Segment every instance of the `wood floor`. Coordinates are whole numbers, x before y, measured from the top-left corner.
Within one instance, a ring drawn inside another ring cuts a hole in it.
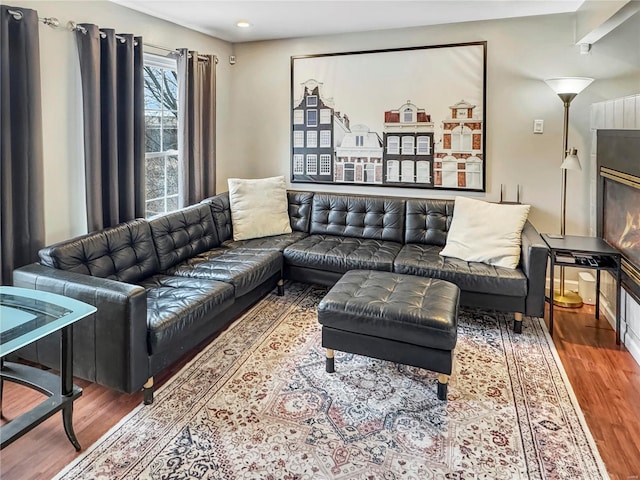
[[[554,342],[611,478],[625,480],[640,479],[640,367],[626,350],[615,345],[615,335],[605,318],[595,320],[592,306],[574,310],[555,308],[555,321]],[[0,452],[0,476],[2,480],[50,479],[78,455],[65,436],[59,413]],[[76,381],[84,390],[83,396],[75,402],[74,423],[76,433],[82,447],[88,447],[142,401],[141,393],[131,395],[121,394],[88,382]],[[37,403],[42,397],[28,389],[6,382],[3,401],[3,413],[9,420]],[[181,365],[177,365],[155,383],[159,385],[177,371]]]

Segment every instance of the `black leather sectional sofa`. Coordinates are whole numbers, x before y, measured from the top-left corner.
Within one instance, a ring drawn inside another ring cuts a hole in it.
[[[223,193],[188,208],[149,220],[138,219],[41,249],[40,262],[14,270],[14,285],[63,294],[97,306],[97,312],[74,327],[74,375],[130,394],[144,386],[146,403],[152,402],[153,376],[214,334],[276,286],[281,289],[283,278],[332,286],[346,271],[356,269],[392,271],[449,280],[461,288],[460,304],[516,313],[516,330],[523,314],[535,316],[543,315],[547,246],[529,221],[523,229],[520,266],[514,270],[438,256],[444,246],[455,203],[451,200],[412,199],[303,192],[288,192],[291,234],[233,242],[228,193]],[[20,352],[28,359],[56,368],[59,363],[57,338],[52,335]]]

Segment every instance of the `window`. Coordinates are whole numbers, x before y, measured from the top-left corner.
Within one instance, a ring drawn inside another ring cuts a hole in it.
[[[470,151],[472,148],[472,132],[470,128],[465,126],[458,126],[452,130],[451,139],[451,149],[455,152],[466,151]]]
[[[309,109],[311,110],[307,110],[307,126],[310,127],[316,127],[318,124],[318,110],[314,109]]]
[[[416,164],[416,182],[421,183],[430,183],[431,179],[430,178],[430,174],[429,170],[430,166],[430,162],[426,161],[418,161]]]
[[[421,155],[428,155],[431,153],[430,142],[430,138],[427,136],[419,136],[417,139],[417,147],[416,154]]]
[[[443,159],[442,164],[442,187],[451,187],[456,188],[458,187],[457,168],[457,159],[452,156],[448,156]]]
[[[300,175],[304,174],[304,156],[301,154],[294,154],[293,157],[293,174],[296,175]]]
[[[364,136],[362,135],[357,135],[356,138],[356,146],[363,146],[364,144]]]
[[[331,131],[329,130],[321,130],[320,133],[320,147],[323,148],[329,148],[332,146],[331,143]]]
[[[411,123],[413,120],[413,111],[411,108],[407,107],[403,112],[403,122],[406,123]]]
[[[411,183],[415,182],[414,171],[414,167],[415,165],[413,161],[409,160],[404,160],[401,164],[401,181],[407,183]]]
[[[375,181],[375,165],[368,163],[364,165],[363,176],[363,181],[366,183],[374,183]]]
[[[294,137],[293,138],[293,144],[294,148],[304,148],[304,133],[306,133],[302,130],[295,130],[293,133]]]
[[[310,95],[306,97],[306,106],[309,107],[316,107],[318,104],[318,97],[315,95]]]
[[[306,158],[306,173],[309,175],[316,175],[317,173],[317,155],[313,154],[314,155],[307,155]]]
[[[331,122],[332,114],[331,109],[321,109],[320,114],[320,123],[323,124],[330,124]]]
[[[387,181],[390,182],[398,182],[399,180],[399,161],[395,160],[389,160],[387,164]]]
[[[395,136],[390,136],[388,137],[387,138],[387,153],[390,154],[398,154],[400,153],[399,148],[399,141],[400,143],[399,137]]]
[[[313,130],[311,130],[306,132],[307,144],[307,148],[317,148],[318,144],[318,132]]]
[[[304,125],[304,110],[294,110],[294,117],[293,121],[294,125]]]
[[[344,181],[347,182],[354,182],[355,178],[355,172],[354,163],[345,163],[344,166]]]
[[[331,155],[327,154],[322,154],[324,155],[320,155],[320,175],[330,175],[331,173]]]
[[[402,139],[402,154],[405,155],[413,155],[414,153],[414,137],[410,136],[403,136]]]
[[[178,174],[179,164],[177,132],[178,128],[177,64],[175,59],[152,55],[144,55],[144,62],[145,136],[145,180],[146,184],[145,195],[146,216],[151,217],[178,209],[179,187]]]
[[[466,186],[467,188],[471,188],[480,189],[482,186],[482,161],[477,157],[469,157],[466,162],[466,170],[465,174]]]

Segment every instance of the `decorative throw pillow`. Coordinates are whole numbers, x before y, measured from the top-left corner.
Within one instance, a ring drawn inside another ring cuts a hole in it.
[[[495,204],[463,197],[456,197],[451,225],[448,232],[446,245],[439,255],[458,258],[463,260],[487,263],[492,265],[514,269],[519,263],[521,244],[521,233],[530,209],[530,205],[513,205]]]
[[[233,237],[234,241],[283,234],[292,232],[288,214],[288,203],[285,180],[283,176],[258,179],[248,179],[228,178],[230,206],[233,230]]]

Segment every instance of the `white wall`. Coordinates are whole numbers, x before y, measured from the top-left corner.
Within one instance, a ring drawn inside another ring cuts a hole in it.
[[[232,50],[232,45],[226,42],[126,8],[107,1],[36,1],[12,0],[1,3],[37,10],[39,17],[57,17],[62,28],[53,29],[41,23],[39,32],[40,36],[45,184],[45,223],[47,244],[63,240],[86,232],[86,224],[81,112],[81,91],[75,35],[65,28],[69,19],[79,23],[94,23],[102,27],[115,28],[117,32],[141,35],[144,42],[174,48],[187,48],[218,55],[220,59],[217,72],[218,88],[218,151],[227,151],[230,106],[229,97],[226,93],[230,90],[231,70],[227,60]],[[166,53],[147,49],[152,53]]]
[[[640,91],[640,67],[638,39],[640,16],[633,18],[593,46],[590,55],[580,55],[574,39],[575,14],[545,16],[455,24],[299,39],[235,44],[236,64],[233,68],[231,125],[228,156],[218,155],[221,175],[253,177],[276,175],[290,176],[290,56],[319,53],[342,52],[488,40],[487,143],[487,193],[476,195],[493,201],[499,199],[501,183],[507,185],[510,195],[514,195],[516,183],[522,186],[522,201],[533,205],[530,218],[540,231],[558,231],[559,227],[563,108],[561,101],[544,82],[544,78],[560,76],[590,76],[597,80],[574,100],[571,107],[569,143],[577,148],[583,161],[589,161],[590,138],[589,125],[589,105],[595,102]],[[589,218],[589,168],[580,172],[569,172],[567,234],[588,234]],[[430,190],[301,184],[293,184],[295,189],[432,197],[454,197],[451,193]],[[534,119],[544,119],[544,134],[536,135],[532,133]]]

